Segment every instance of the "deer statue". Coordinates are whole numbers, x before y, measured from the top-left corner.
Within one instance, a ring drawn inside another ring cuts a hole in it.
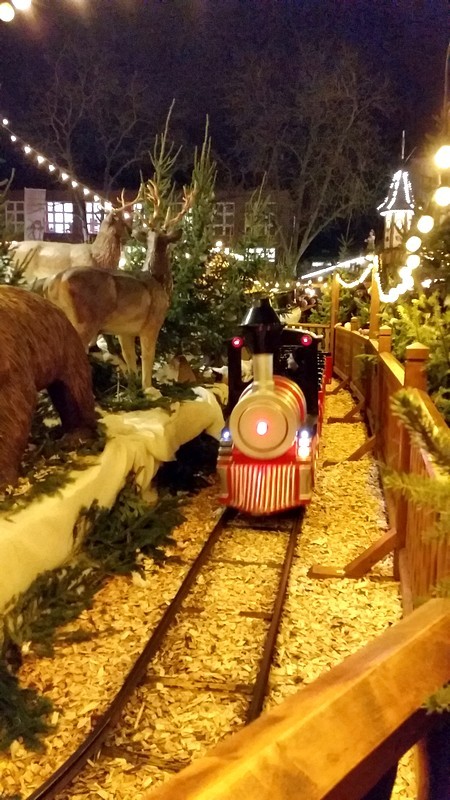
[[[68,318],[79,334],[85,347],[101,333],[117,335],[128,372],[137,373],[135,339],[139,336],[141,348],[142,385],[144,389],[151,389],[156,343],[170,304],[172,292],[172,279],[169,246],[181,237],[180,222],[192,204],[195,190],[185,191],[181,210],[177,215],[170,217],[170,207],[162,225],[160,219],[160,200],[157,187],[150,181],[154,212],[148,226],[146,258],[141,272],[133,275],[124,271],[108,271],[95,268],[71,269],[62,272],[47,280],[41,288],[43,295],[64,311]]]
[[[46,278],[70,268],[77,268],[94,267],[105,270],[114,270],[118,268],[121,252],[121,245],[123,238],[132,232],[125,218],[126,209],[133,203],[124,204],[122,196],[122,205],[109,211],[101,222],[99,231],[93,243],[81,243],[75,244],[64,242],[51,242],[28,240],[11,244],[9,252],[16,267],[24,269],[23,275],[29,284],[36,279]]]

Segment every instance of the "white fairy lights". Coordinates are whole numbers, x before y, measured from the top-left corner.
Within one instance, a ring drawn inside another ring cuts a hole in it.
[[[32,5],[32,0],[11,0],[11,2],[0,2],[0,20],[4,22],[10,22],[14,20],[15,16],[15,11],[24,12],[30,10]]]
[[[27,156],[39,166],[46,168],[54,177],[58,177],[61,182],[69,182],[74,189],[79,189],[85,197],[93,196],[94,202],[99,203],[105,210],[109,210],[113,207],[109,201],[94,192],[88,187],[82,184],[73,176],[53,162],[41,153],[32,147],[17,135],[11,131],[9,121],[5,116],[1,120],[1,125],[8,133],[11,141],[18,144],[22,149],[23,153]]]
[[[367,267],[366,267],[358,278],[352,282],[347,282],[343,280],[338,272],[336,274],[336,279],[340,285],[346,288],[354,288],[365,281],[368,276],[373,268],[372,262],[370,262]]]

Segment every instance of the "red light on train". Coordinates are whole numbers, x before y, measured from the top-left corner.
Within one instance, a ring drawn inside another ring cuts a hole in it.
[[[236,336],[231,339],[231,344],[234,348],[238,349],[242,347],[244,343],[244,339],[242,337]]]
[[[307,334],[302,334],[300,338],[301,343],[302,345],[307,346],[311,345],[311,344],[313,340],[311,335]]]
[[[268,423],[264,420],[260,420],[259,422],[258,420],[256,427],[256,431],[258,435],[263,436],[267,433],[268,429]]]

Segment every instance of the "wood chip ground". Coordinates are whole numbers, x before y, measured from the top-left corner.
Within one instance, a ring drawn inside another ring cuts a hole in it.
[[[140,800],[153,788],[243,723],[246,707],[246,691],[254,677],[265,620],[240,615],[238,611],[269,610],[285,540],[282,533],[254,534],[242,529],[223,539],[214,551],[214,559],[179,618],[177,632],[184,645],[192,643],[192,654],[170,637],[125,711],[120,728],[109,737],[99,761],[90,763],[86,771],[58,800],[80,800]],[[376,466],[370,455],[357,462],[345,462],[319,470],[316,495],[307,512],[293,570],[266,707],[278,703],[363,646],[402,616],[398,584],[392,580],[392,563],[389,557],[365,579],[311,580],[306,573],[313,562],[342,566],[380,536],[387,526]],[[68,632],[81,628],[94,636],[86,642],[61,646],[53,659],[27,655],[20,676],[22,682],[38,689],[53,700],[55,732],[48,737],[45,754],[28,753],[18,741],[0,757],[1,789],[8,794],[20,793],[24,799],[45,780],[83,739],[115,693],[203,543],[218,514],[216,485],[211,486],[189,502],[186,521],[175,532],[176,543],[168,553],[172,558],[161,567],[147,560],[144,577],[115,577],[97,595],[93,608],[64,629]],[[325,425],[320,461],[343,459],[368,438],[364,423]],[[411,753],[402,760],[393,800],[413,800],[415,793]],[[342,416],[354,405],[349,393],[327,397],[327,416]],[[217,611],[214,625],[204,624],[211,604]],[[216,655],[222,641],[227,643],[227,663]],[[255,564],[253,568],[226,562],[244,559]],[[220,575],[222,590],[215,593],[216,577]]]

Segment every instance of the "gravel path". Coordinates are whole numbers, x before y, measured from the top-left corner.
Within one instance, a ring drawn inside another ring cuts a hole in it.
[[[292,575],[267,705],[272,706],[366,644],[402,616],[398,584],[391,579],[392,563],[388,557],[367,579],[311,580],[306,574],[312,563],[343,565],[380,536],[387,524],[374,460],[368,455],[359,462],[346,462],[319,470],[316,495],[307,512]],[[46,754],[29,753],[16,741],[8,755],[0,756],[1,789],[9,794],[21,793],[24,798],[46,778],[82,739],[119,685],[200,548],[218,513],[215,484],[191,501],[186,511],[187,519],[175,532],[176,545],[171,550],[172,559],[162,567],[146,561],[144,577],[115,577],[98,593],[93,607],[65,630],[85,629],[95,634],[89,641],[60,647],[53,659],[26,657],[20,679],[44,692],[54,701],[56,732],[48,737]],[[207,687],[200,693],[187,686],[157,686],[156,674],[178,674],[180,665],[166,665],[162,657],[155,665],[154,684],[150,681],[125,709],[123,720],[135,743],[132,757],[115,756],[115,747],[121,745],[120,735],[109,742],[108,767],[95,765],[63,796],[81,800],[141,799],[151,787],[170,777],[169,762],[175,770],[191,758],[203,754],[211,744],[242,724],[243,702],[221,704],[219,695]],[[361,422],[353,424],[325,425],[321,460],[338,460],[353,452],[368,436]],[[270,563],[279,558],[277,536],[256,537],[243,530],[236,539],[219,545],[221,558],[242,557],[243,548],[248,558]],[[251,657],[252,628],[247,619],[231,632],[240,652],[230,645],[230,664],[236,664],[236,680],[244,680],[246,656]],[[214,638],[210,631],[202,646],[202,662],[198,664],[198,674],[211,680],[222,667],[214,662]],[[410,757],[405,758],[393,796],[397,800],[415,800]],[[347,391],[327,398],[327,416],[341,416],[353,406]],[[182,622],[188,636],[201,637],[201,626],[185,612]],[[228,567],[230,593],[241,590],[240,576]],[[153,716],[151,728],[140,725],[149,706]],[[218,620],[218,635],[230,635],[226,625]],[[164,769],[159,766],[156,752],[165,754]],[[173,732],[183,730],[181,745]],[[252,586],[248,586],[246,596],[252,598]]]

